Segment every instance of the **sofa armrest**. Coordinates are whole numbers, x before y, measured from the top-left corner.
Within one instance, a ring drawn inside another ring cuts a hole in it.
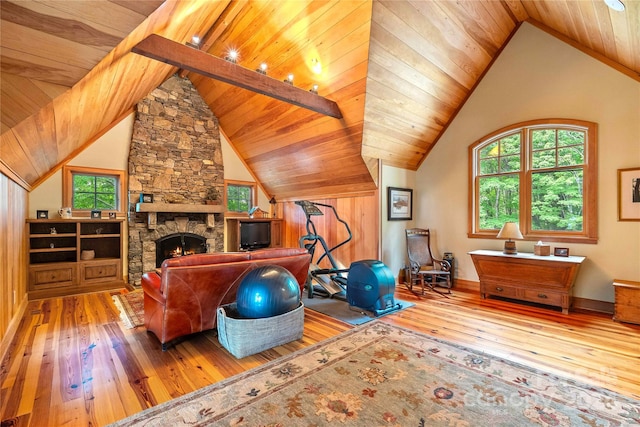
[[[166,301],[165,297],[161,291],[161,276],[155,272],[150,272],[143,274],[141,284],[144,294],[155,300],[162,305],[165,305]]]

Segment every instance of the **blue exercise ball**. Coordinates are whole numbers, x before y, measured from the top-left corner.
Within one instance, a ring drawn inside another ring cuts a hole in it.
[[[286,268],[275,265],[267,265],[252,270],[243,277],[237,291],[237,310],[239,315],[244,318],[265,318],[280,315],[297,308],[300,301],[300,288],[295,278]]]

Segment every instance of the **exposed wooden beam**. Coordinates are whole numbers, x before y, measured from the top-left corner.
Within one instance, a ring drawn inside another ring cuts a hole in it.
[[[226,8],[217,20],[201,39],[199,48],[206,53],[212,45],[229,26],[235,18],[242,10],[248,2],[248,0],[233,0]],[[188,71],[186,70],[181,70],[179,74],[181,78],[187,77]]]
[[[162,37],[153,33],[132,48],[132,52],[169,64],[261,94],[335,118],[342,119],[342,114],[336,102],[257,72],[199,50]]]

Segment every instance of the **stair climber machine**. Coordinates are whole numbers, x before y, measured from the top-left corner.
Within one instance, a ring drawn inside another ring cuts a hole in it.
[[[351,309],[358,309],[370,312],[377,316],[385,314],[401,309],[403,305],[394,301],[395,280],[389,268],[382,262],[378,260],[369,260],[355,261],[347,268],[334,258],[333,254],[335,250],[349,242],[352,238],[352,233],[347,223],[339,217],[334,207],[330,205],[303,200],[294,202],[301,207],[306,215],[306,234],[299,238],[300,247],[305,248],[311,255],[311,263],[307,283],[308,298],[313,298],[315,293],[323,297],[345,300]],[[337,221],[345,227],[348,237],[343,241],[330,248],[323,237],[318,234],[311,217],[325,215],[319,207],[329,208]],[[322,251],[314,263],[314,258],[318,243]],[[325,260],[332,266],[328,268],[319,268],[320,263]]]

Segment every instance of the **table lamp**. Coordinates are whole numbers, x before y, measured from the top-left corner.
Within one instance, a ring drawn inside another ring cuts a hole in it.
[[[504,238],[509,239],[505,243],[503,253],[506,254],[517,254],[516,243],[511,239],[524,239],[520,231],[517,223],[513,222],[506,222],[501,229],[497,235],[497,238]]]

